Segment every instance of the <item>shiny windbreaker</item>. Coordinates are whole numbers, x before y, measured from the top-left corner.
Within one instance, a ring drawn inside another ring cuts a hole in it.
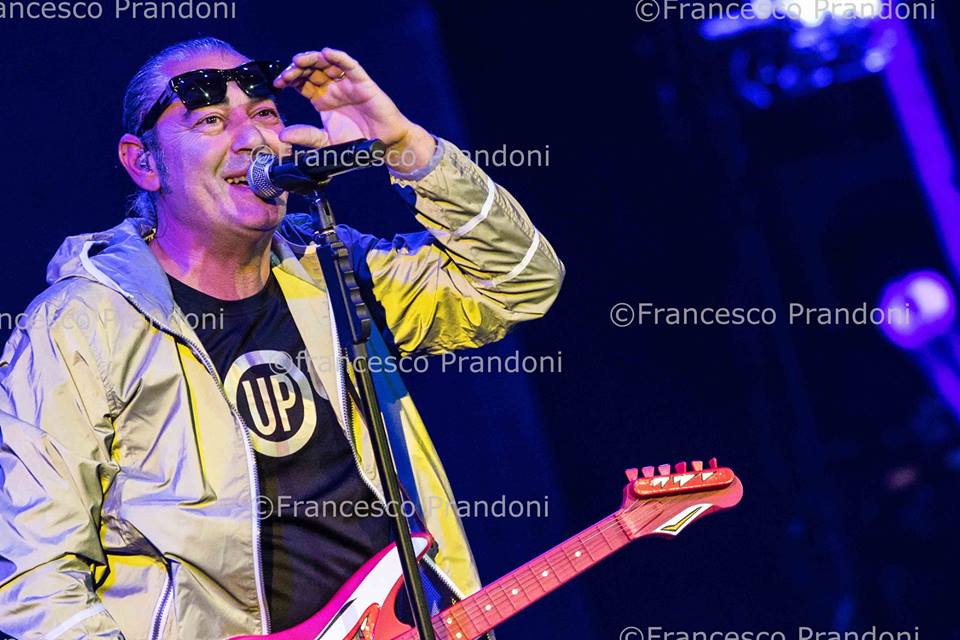
[[[146,245],[154,229],[147,219],[128,219],[108,231],[67,238],[48,267],[49,288],[31,303],[0,356],[0,630],[21,639],[152,638],[212,639],[269,632],[260,556],[256,462],[245,426],[225,394],[217,372],[186,317],[174,303],[165,274]],[[474,347],[502,338],[514,323],[543,315],[557,296],[564,267],[513,197],[448,142],[441,140],[432,163],[417,175],[390,177],[426,230],[383,241],[340,226],[384,331],[373,335],[371,353],[433,354]],[[367,433],[348,395],[341,367],[335,366],[338,343],[315,245],[302,225],[308,217],[290,214],[273,238],[272,265],[307,349],[314,385],[325,389],[354,452],[363,478],[382,496]],[[455,509],[437,507],[455,500],[422,421],[397,374],[379,374],[376,383],[401,479],[440,546],[430,568],[464,594],[479,588],[476,569]]]

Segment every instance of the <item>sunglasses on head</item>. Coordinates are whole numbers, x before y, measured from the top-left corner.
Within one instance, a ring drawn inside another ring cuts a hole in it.
[[[145,116],[137,131],[138,137],[153,127],[166,108],[179,98],[187,109],[191,110],[220,103],[226,99],[228,81],[235,81],[244,93],[251,98],[263,98],[280,93],[273,85],[273,81],[283,68],[279,60],[252,61],[231,69],[203,69],[191,71],[174,77],[170,80],[163,92]]]

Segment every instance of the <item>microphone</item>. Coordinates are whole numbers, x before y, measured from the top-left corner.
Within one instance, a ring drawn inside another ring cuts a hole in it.
[[[360,139],[316,149],[296,146],[292,159],[279,158],[273,153],[256,153],[247,174],[248,184],[257,196],[265,200],[275,199],[285,191],[296,193],[309,193],[315,191],[318,185],[338,175],[362,168],[383,165],[386,146],[380,139]]]

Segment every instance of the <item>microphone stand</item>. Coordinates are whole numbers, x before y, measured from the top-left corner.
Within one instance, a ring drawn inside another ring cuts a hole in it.
[[[409,601],[420,640],[435,640],[435,634],[411,537],[410,527],[401,507],[403,498],[393,456],[368,363],[367,341],[370,335],[372,319],[362,298],[353,270],[348,248],[337,236],[332,208],[325,190],[330,178],[315,182],[312,189],[295,190],[309,197],[311,212],[319,222],[319,229],[315,231],[314,238],[318,245],[331,251],[329,256],[318,254],[326,282],[341,345],[344,351],[353,351],[348,365],[352,365],[359,381],[360,411],[365,418],[372,441],[374,455],[388,505],[393,505],[392,530],[397,545]],[[346,406],[342,409],[346,412],[350,409]]]

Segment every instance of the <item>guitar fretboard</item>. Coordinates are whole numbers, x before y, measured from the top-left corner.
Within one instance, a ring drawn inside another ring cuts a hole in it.
[[[618,512],[595,524],[505,576],[433,617],[433,624],[437,640],[470,640],[487,632],[628,544],[634,539],[630,536],[622,519],[622,513]],[[418,640],[419,635],[416,629],[411,629],[393,640]],[[631,513],[631,521],[641,514]]]

